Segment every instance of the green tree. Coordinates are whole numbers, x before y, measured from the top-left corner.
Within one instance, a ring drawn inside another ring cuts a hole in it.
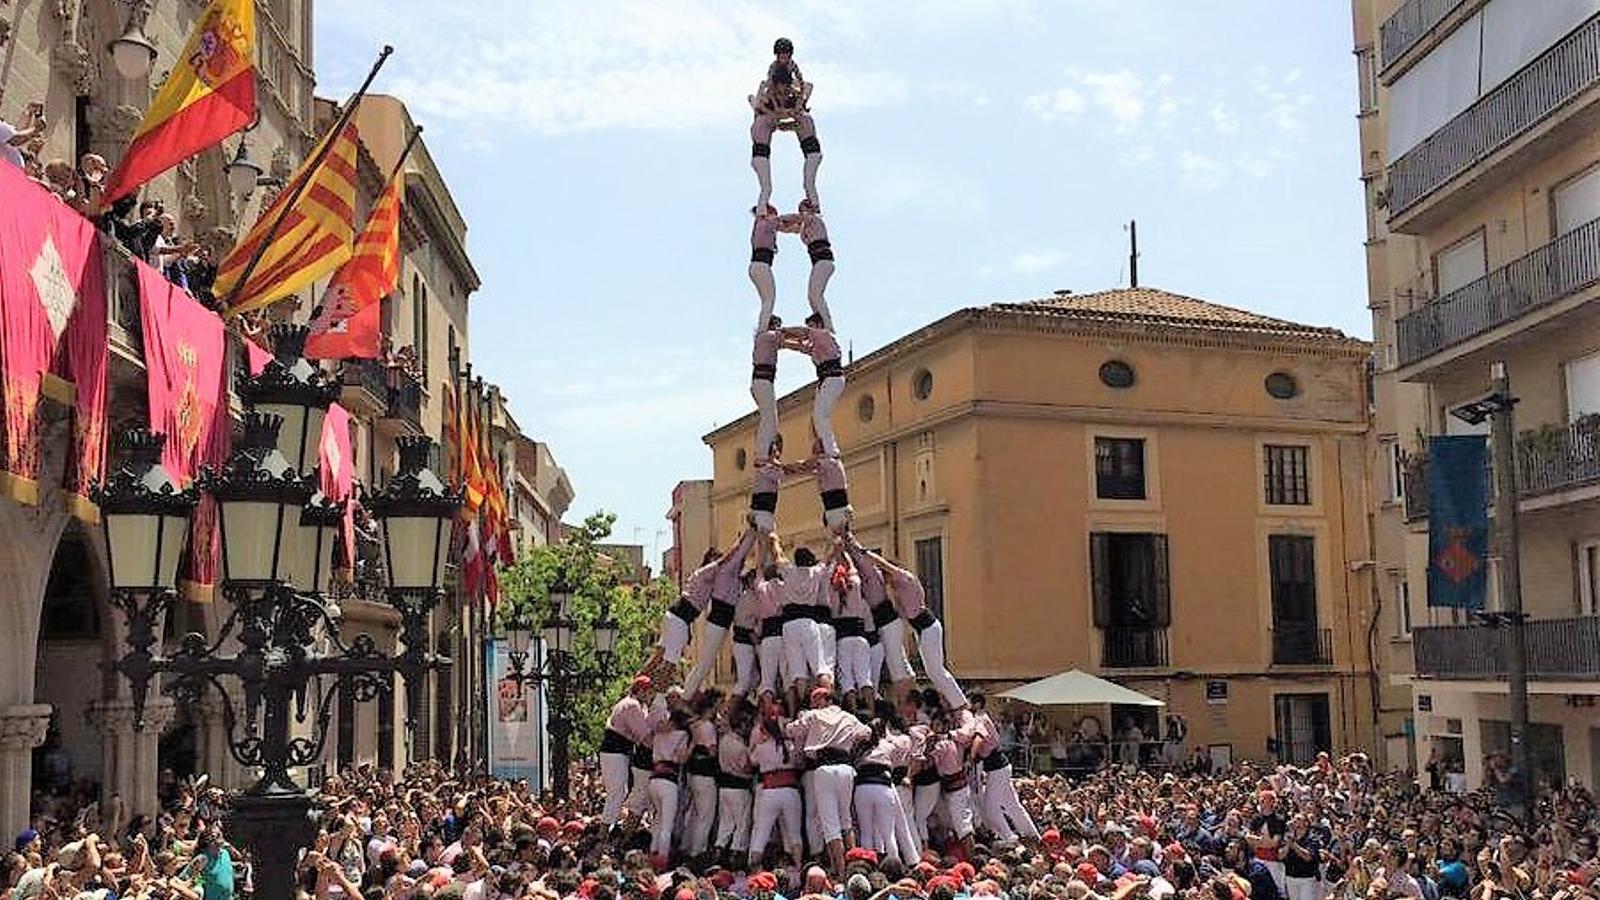
[[[561,543],[535,548],[501,573],[501,600],[496,609],[496,626],[500,629],[521,628],[536,634],[553,611],[549,588],[560,581],[572,590],[571,612],[576,624],[573,659],[579,671],[599,671],[593,625],[607,611],[617,621],[618,635],[611,678],[600,679],[575,692],[569,715],[573,723],[572,750],[574,760],[596,753],[609,709],[651,655],[662,614],[676,596],[675,587],[665,577],[640,585],[632,585],[632,567],[626,560],[610,557],[595,548],[611,534],[616,515],[598,511],[569,533]]]

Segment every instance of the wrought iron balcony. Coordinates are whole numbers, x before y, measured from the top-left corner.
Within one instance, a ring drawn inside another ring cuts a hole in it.
[[[1455,9],[1462,5],[1465,0],[1406,0],[1380,27],[1380,38],[1381,68],[1387,68],[1402,56]]]
[[[345,387],[343,401],[358,412],[370,412],[395,433],[422,434],[421,419],[422,393],[419,381],[405,368],[386,364],[380,360],[350,359],[340,364],[340,382]]]
[[[1324,666],[1331,665],[1333,659],[1331,630],[1318,627],[1314,624],[1276,624],[1272,631],[1272,661],[1273,665]]]
[[[1520,496],[1524,498],[1539,496],[1588,485],[1600,484],[1600,416],[1589,416],[1568,425],[1525,432],[1520,436],[1518,456],[1518,484]]]
[[[1415,671],[1419,677],[1472,680],[1500,680],[1508,675],[1509,628],[1483,625],[1416,628],[1412,633]],[[1600,678],[1600,616],[1529,620],[1525,622],[1529,678],[1589,680]]]
[[[1449,121],[1422,142],[1393,162],[1388,171],[1389,206],[1391,221],[1472,166],[1480,162],[1590,88],[1600,84],[1600,17],[1595,17]],[[1419,0],[1418,7],[1430,6],[1433,0]],[[1417,25],[1426,20],[1418,11]]]
[[[1102,646],[1101,669],[1148,668],[1163,668],[1169,666],[1168,632],[1166,628],[1113,626],[1102,629]]]
[[[1600,283],[1600,219],[1585,224],[1522,257],[1409,313],[1396,323],[1401,366],[1408,365],[1515,320],[1528,313]]]

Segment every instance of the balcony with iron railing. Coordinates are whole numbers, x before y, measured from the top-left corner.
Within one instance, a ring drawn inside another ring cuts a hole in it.
[[[1387,179],[1391,231],[1408,232],[1422,224],[1413,220],[1424,199],[1513,143],[1520,135],[1546,122],[1581,97],[1587,96],[1584,106],[1600,106],[1593,102],[1600,93],[1600,68],[1600,16],[1592,18],[1390,164]]]
[[[1386,69],[1394,64],[1452,12],[1463,4],[1464,0],[1405,0],[1379,28],[1380,68]]]
[[[1169,665],[1168,629],[1155,627],[1110,626],[1102,629],[1101,669],[1164,668]]]
[[[1547,426],[1521,432],[1517,440],[1518,493],[1522,508],[1528,508],[1531,501],[1576,489],[1600,486],[1600,415],[1590,415],[1568,424]],[[1425,520],[1429,517],[1428,484],[1429,459],[1426,451],[1407,455],[1402,468],[1405,503],[1404,517],[1407,522]],[[1492,465],[1485,471],[1486,493],[1492,505],[1493,477]]]
[[[1303,624],[1276,623],[1271,631],[1272,645],[1272,664],[1280,666],[1329,666],[1333,660],[1331,630],[1318,627],[1315,623]]]
[[[1578,227],[1526,255],[1405,315],[1396,322],[1398,350],[1402,369],[1555,304],[1600,283],[1600,218]]]
[[[1415,628],[1412,633],[1415,674],[1423,678],[1474,680],[1502,680],[1507,678],[1510,631],[1508,626],[1468,625]],[[1600,616],[1529,620],[1524,624],[1529,678],[1551,680],[1592,680],[1600,678]]]

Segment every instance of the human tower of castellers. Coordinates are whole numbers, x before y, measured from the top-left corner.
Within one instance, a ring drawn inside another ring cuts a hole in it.
[[[752,164],[759,180],[749,273],[761,303],[754,344],[751,392],[760,410],[748,528],[736,546],[720,555],[713,549],[692,575],[680,600],[663,616],[659,653],[610,712],[600,753],[607,825],[616,826],[625,814],[651,821],[651,854],[658,868],[679,863],[757,869],[769,851],[786,853],[793,863],[815,858],[842,873],[848,854],[870,851],[915,865],[924,847],[968,851],[980,822],[1001,845],[1040,836],[1012,786],[1011,768],[980,694],[965,695],[945,664],[943,627],[928,606],[916,574],[861,545],[852,534],[847,481],[830,415],[845,383],[839,343],[823,293],[835,267],[815,183],[822,156],[808,102],[813,86],[803,80],[788,39],[779,39],[767,74],[753,97]],[[812,456],[804,462],[783,463],[773,386],[782,350],[807,353],[816,368]],[[773,533],[779,490],[786,475],[815,474],[830,544],[819,553],[803,546],[788,553]],[[772,268],[780,232],[800,234],[812,261],[805,326],[785,327],[774,311],[776,292]],[[777,131],[794,131],[804,157],[804,197],[795,213],[782,215],[771,205],[770,141]],[[731,630],[737,682],[725,691],[708,684],[717,657]],[[682,684],[674,684],[694,627],[704,612],[696,657]],[[920,690],[905,646],[909,624],[930,688]],[[879,674],[886,668],[889,683],[879,692]]]

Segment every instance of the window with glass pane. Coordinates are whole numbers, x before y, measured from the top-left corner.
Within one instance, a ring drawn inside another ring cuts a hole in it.
[[[1278,505],[1310,505],[1310,498],[1308,464],[1309,448],[1305,446],[1283,445],[1266,445],[1264,450],[1265,456],[1265,496],[1267,504]]]
[[[1103,499],[1141,500],[1146,498],[1144,443],[1142,439],[1096,437],[1095,442],[1096,486],[1096,497]]]
[[[936,537],[914,541],[915,562],[918,576],[925,588],[927,606],[934,615],[942,619],[944,614],[942,560],[942,538]]]

